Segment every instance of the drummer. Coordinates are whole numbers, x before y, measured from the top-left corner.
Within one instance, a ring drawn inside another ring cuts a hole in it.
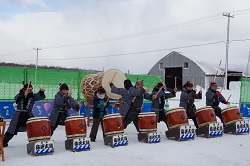
[[[114,105],[109,105],[109,102],[107,98],[105,89],[103,87],[99,87],[95,92],[94,94],[93,107],[94,105],[93,118],[93,124],[91,129],[90,136],[91,142],[95,142],[97,133],[98,131],[99,124],[101,123],[102,130],[103,134],[103,137],[105,137],[103,127],[103,116],[107,114],[106,110],[107,106],[109,108],[113,108],[116,106]]]
[[[45,89],[41,88],[38,93],[33,93],[33,88],[30,81],[30,83],[29,84],[25,84],[23,87],[15,97],[16,110],[13,115],[9,125],[8,129],[4,135],[3,146],[6,147],[8,146],[8,142],[12,139],[15,134],[16,136],[18,132],[20,128],[21,127],[26,127],[26,123],[28,119],[34,117],[34,114],[32,113],[32,109],[35,103],[35,101],[37,101],[45,99],[46,97],[44,93]]]
[[[219,104],[220,102],[224,104],[228,104],[228,100],[227,102],[225,99],[219,91],[217,91],[217,84],[215,82],[211,82],[210,85],[210,86],[207,92],[206,93],[206,106],[211,106],[213,108],[216,115],[217,116],[218,116],[223,124],[224,124],[224,123],[221,113],[222,111],[220,107],[219,108]]]
[[[193,84],[188,81],[183,85],[183,87],[181,93],[179,106],[184,108],[186,110],[188,118],[192,119],[197,129],[198,127],[198,125],[195,114],[196,108],[196,106],[194,104],[195,99],[202,99],[202,90],[199,91],[197,95],[195,87],[193,90]]]
[[[154,97],[156,98],[152,100],[152,107],[151,105],[152,111],[154,111],[155,112],[157,116],[157,120],[158,122],[163,121],[167,124],[166,118],[165,116],[165,112],[164,108],[165,102],[166,99],[176,97],[177,88],[174,88],[170,93],[166,93],[165,91],[166,85],[165,85],[161,82],[159,82],[154,88],[152,92],[152,95],[156,95],[156,94],[158,95]]]
[[[149,89],[145,89],[143,88],[144,84],[143,81],[137,81],[135,86],[134,87],[129,79],[128,79],[124,81],[124,87],[126,88],[118,88],[112,83],[110,83],[111,91],[111,93],[115,93],[121,95],[122,97],[122,101],[123,101],[121,114],[123,118],[124,122],[124,126],[125,130],[126,128],[133,120],[133,123],[137,131],[139,131],[138,122],[138,116],[141,111],[142,103],[143,105],[143,100],[144,98],[150,100],[152,100],[152,95],[151,95],[148,93]]]
[[[69,115],[67,111],[68,110],[71,108],[75,110],[75,111],[79,111],[82,106],[82,105],[77,103],[72,97],[72,92],[69,92],[69,88],[68,88],[67,84],[63,83],[64,84],[58,84],[60,85],[59,90],[55,96],[54,100],[54,104],[53,109],[50,115],[49,120],[50,118],[51,132],[51,136],[52,136],[54,131],[57,127],[60,123],[60,125],[64,125],[66,119]]]

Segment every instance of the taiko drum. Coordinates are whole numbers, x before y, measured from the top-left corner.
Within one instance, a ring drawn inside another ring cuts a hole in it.
[[[153,112],[148,112],[144,113],[139,113],[138,118],[138,122],[139,132],[146,132],[157,131],[157,121],[156,114]]]
[[[124,131],[124,123],[122,119],[122,116],[119,114],[107,114],[109,115],[105,115],[103,119],[103,125],[104,133],[105,135],[109,135],[123,133]]]
[[[225,125],[227,125],[231,123],[235,123],[234,122],[242,120],[242,116],[240,112],[238,107],[234,106],[231,106],[233,107],[229,107],[222,110],[224,111],[221,112],[223,120],[224,120]]]
[[[177,108],[169,109],[167,113],[166,114],[167,123],[169,128],[173,128],[183,125],[188,125],[188,118],[186,112],[186,110],[184,108],[180,107]]]
[[[206,125],[210,123],[215,123],[217,122],[215,113],[212,107],[208,106],[207,107],[203,107],[198,109],[197,110],[195,113],[197,122],[199,126],[200,127]]]
[[[29,142],[33,141],[42,140],[50,140],[51,134],[50,122],[48,118],[46,117],[36,117],[34,118],[29,118],[26,124],[27,124],[27,134]]]
[[[84,116],[69,116],[71,117],[67,117],[65,121],[65,127],[66,135],[67,139],[72,139],[78,137],[86,137],[86,122]]]

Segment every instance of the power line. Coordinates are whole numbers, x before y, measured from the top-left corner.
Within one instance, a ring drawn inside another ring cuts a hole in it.
[[[44,60],[42,61],[49,60],[70,60],[87,59],[103,58],[110,57],[121,56],[137,54],[148,53],[164,51],[179,49],[183,49],[187,48],[203,46],[208,45],[210,45],[222,43],[227,43],[224,41],[216,41],[218,42],[213,42],[200,44],[185,46],[169,48],[160,49],[156,50],[143,51],[127,53],[123,53],[110,55],[100,56],[85,57],[79,58],[68,58],[54,59],[56,58],[52,59],[38,59],[40,60]],[[238,42],[243,41],[250,41],[250,37],[249,39],[238,39],[232,40],[229,42],[234,42],[234,41]],[[16,62],[14,63],[18,63],[31,62],[36,61],[36,59],[32,59],[34,60],[29,60]]]
[[[167,48],[155,50],[141,51],[138,52],[124,53],[110,55],[100,56],[85,57],[77,58],[69,58],[53,59],[38,59],[41,60],[69,60],[84,59],[101,58],[110,57],[121,56],[137,54],[147,53],[158,52],[170,50],[181,49],[187,48],[196,47],[207,45],[211,45],[221,43],[226,43],[223,41],[218,41],[216,42],[212,42],[208,43],[198,44],[186,46],[177,47],[171,48]]]
[[[72,47],[90,45],[97,44],[101,43],[110,42],[118,40],[122,40],[132,38],[139,37],[147,35],[150,35],[167,31],[173,30],[190,26],[203,23],[220,19],[224,18],[222,16],[221,18],[221,13],[220,13],[212,15],[184,22],[168,26],[164,27],[157,28],[149,30],[138,32],[130,34],[124,35],[108,38],[97,40],[81,43],[76,43],[64,45],[52,46],[43,47],[43,49],[52,49],[61,48]],[[235,14],[234,15],[248,14],[250,13],[250,9],[244,9],[240,10],[232,11],[230,12]],[[4,55],[0,55],[0,58],[3,57],[26,53],[31,51],[33,50],[28,49],[28,51],[19,52],[6,54]]]
[[[28,50],[23,50],[12,53],[4,54],[0,55],[0,58],[14,55],[23,54],[29,52],[33,51],[31,50],[33,49],[26,49]]]

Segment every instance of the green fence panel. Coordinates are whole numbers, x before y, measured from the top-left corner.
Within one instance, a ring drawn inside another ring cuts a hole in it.
[[[59,83],[66,83],[72,90],[72,97],[78,101],[82,101],[83,97],[80,88],[82,79],[89,74],[95,74],[98,72],[93,72],[73,71],[69,70],[41,69],[18,67],[20,68],[10,67],[0,67],[0,101],[13,101],[15,96],[23,86],[22,81],[26,82],[24,83],[32,82],[34,92],[38,92],[40,88],[44,88],[46,96],[46,101],[53,101],[55,95],[59,90]],[[156,84],[164,78],[156,76],[138,75],[127,75],[126,77],[131,80],[134,86],[137,79],[144,81],[144,87],[147,88],[151,87],[151,91]]]
[[[246,104],[250,103],[250,79],[244,78],[242,79],[241,80],[241,86],[240,99],[240,103],[245,104]]]
[[[0,67],[0,100],[14,100],[14,97],[21,88],[22,86],[22,81],[26,80],[25,79],[25,75],[26,69],[24,68],[12,68]]]

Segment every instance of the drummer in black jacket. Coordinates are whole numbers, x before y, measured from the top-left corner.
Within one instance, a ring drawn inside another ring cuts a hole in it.
[[[225,104],[229,104],[228,103],[219,91],[217,91],[217,84],[214,82],[213,81],[210,85],[210,86],[207,92],[206,93],[206,106],[211,106],[213,108],[216,115],[217,116],[220,118],[222,123],[224,124],[224,123],[221,113],[222,110],[221,109],[219,106],[219,104],[220,102]]]
[[[44,91],[46,91],[42,88],[40,89],[38,93],[33,93],[33,88],[30,81],[30,83],[29,84],[25,84],[23,87],[15,97],[15,103],[17,108],[13,115],[9,126],[7,131],[4,136],[3,144],[4,148],[8,146],[8,142],[12,139],[15,134],[16,136],[18,132],[21,127],[26,127],[26,123],[28,119],[34,117],[34,115],[32,111],[34,105],[36,101],[42,100],[46,98]]]
[[[157,116],[157,122],[164,121],[167,126],[167,121],[166,119],[164,107],[165,105],[165,101],[166,99],[176,97],[177,88],[174,88],[170,93],[166,93],[165,91],[166,85],[165,85],[161,82],[159,82],[154,88],[152,92],[152,95],[158,95],[154,97],[156,98],[152,100],[152,105],[151,107],[153,112],[155,112]]]

